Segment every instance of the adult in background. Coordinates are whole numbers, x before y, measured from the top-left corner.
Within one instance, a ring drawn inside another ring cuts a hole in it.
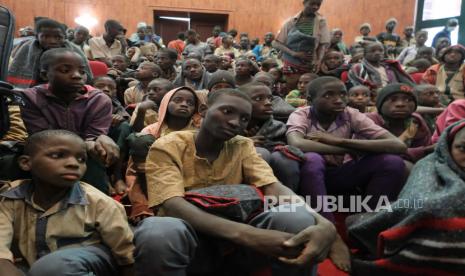
[[[451,41],[451,33],[458,27],[458,23],[459,23],[457,19],[454,18],[449,20],[448,21],[446,25],[443,30],[436,34],[434,38],[432,43],[432,47],[436,48],[439,40],[441,38],[448,38],[449,41]]]
[[[330,34],[326,20],[318,11],[320,8],[323,0],[304,0],[303,3],[304,8],[300,13],[285,22],[273,43],[273,47],[277,48],[283,52],[283,60],[284,64],[283,71],[286,77],[287,86],[290,90],[295,89],[299,78],[303,73],[318,72],[325,52],[330,43]]]

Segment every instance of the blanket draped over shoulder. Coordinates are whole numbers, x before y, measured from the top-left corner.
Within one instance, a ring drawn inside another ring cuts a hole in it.
[[[464,120],[448,128],[441,136],[435,152],[418,162],[414,168],[405,186],[399,195],[398,200],[391,205],[393,211],[384,210],[374,215],[367,214],[358,219],[356,223],[349,227],[349,236],[361,250],[368,254],[372,258],[356,256],[353,261],[353,269],[354,275],[400,275],[462,275],[465,271],[465,174],[452,159],[449,149],[451,141],[449,137],[452,129],[461,124],[465,127]]]

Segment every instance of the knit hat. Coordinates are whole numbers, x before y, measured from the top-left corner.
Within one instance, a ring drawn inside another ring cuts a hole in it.
[[[446,49],[439,58],[440,61],[444,63],[445,63],[445,59],[444,61],[446,54],[453,50],[456,50],[460,52],[462,56],[462,61],[465,60],[465,47],[459,44],[456,45],[452,46],[451,46],[447,48]]]
[[[413,88],[410,86],[406,84],[401,83],[397,83],[395,84],[390,84],[386,86],[380,90],[377,96],[376,105],[378,112],[378,113],[382,115],[382,107],[384,103],[388,97],[394,94],[400,93],[404,93],[410,95],[414,101],[415,103],[415,111],[417,107],[417,99],[414,93],[413,92]]]
[[[211,90],[213,86],[219,83],[225,83],[230,84],[234,89],[236,86],[235,79],[233,75],[229,72],[224,70],[218,70],[211,75],[210,80],[208,84],[208,90]]]
[[[372,29],[371,24],[367,23],[363,23],[362,26],[361,24],[359,30],[361,30],[361,29],[366,27],[367,28],[371,31]]]
[[[385,25],[387,25],[392,22],[395,22],[393,23],[398,24],[398,20],[397,19],[393,17],[394,18],[389,18],[385,23]]]

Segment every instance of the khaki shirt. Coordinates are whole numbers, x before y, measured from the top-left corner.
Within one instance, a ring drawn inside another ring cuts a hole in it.
[[[106,43],[102,36],[99,37],[95,37],[90,39],[89,42],[90,51],[94,59],[105,58],[111,58],[116,55],[121,55],[122,53],[122,47],[121,42],[115,39],[113,43],[109,48]]]
[[[145,92],[140,86],[138,83],[137,85],[130,87],[124,92],[124,101],[126,106],[128,105],[140,103],[144,100]]]
[[[157,122],[158,122],[158,113],[152,109],[147,109],[145,113],[144,122],[144,127],[146,127]],[[137,104],[135,109],[131,117],[130,121],[130,125],[133,126],[137,117],[139,109],[140,104]]]
[[[211,165],[207,159],[201,158],[196,155],[195,138],[195,131],[179,131],[159,138],[152,146],[147,157],[146,172],[149,206],[153,207],[161,204],[172,197],[184,197],[184,192],[188,190],[222,184],[249,184],[259,187],[278,182],[268,164],[257,154],[252,140],[241,136],[237,136],[225,142],[224,146],[217,159]]]
[[[133,234],[128,225],[124,208],[118,203],[88,184],[81,182],[74,185],[67,197],[47,210],[44,210],[33,202],[33,191],[34,187],[31,180],[18,180],[11,184],[12,188],[0,195],[0,259],[6,259],[13,262],[13,254],[10,248],[19,248],[21,256],[14,257],[24,257],[30,266],[39,258],[60,249],[81,247],[96,244],[103,244],[109,247],[115,259],[119,265],[128,265],[134,263],[133,255],[134,247],[132,242]]]
[[[319,45],[326,44],[330,44],[330,33],[327,24],[326,20],[323,16],[318,13],[316,13],[314,22],[313,35],[316,39],[315,44],[315,51]],[[295,16],[288,19],[284,24],[275,39],[285,45],[287,45],[288,34],[296,25],[296,24],[302,15],[302,12]]]
[[[2,138],[1,136],[0,142],[8,141],[21,142],[25,142],[26,139],[28,135],[23,121],[21,117],[20,107],[15,105],[11,105],[7,107],[9,112],[10,118],[10,128],[6,134]]]

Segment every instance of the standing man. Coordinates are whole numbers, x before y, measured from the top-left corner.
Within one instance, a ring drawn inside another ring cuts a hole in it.
[[[453,18],[448,21],[447,24],[443,30],[436,34],[436,35],[433,40],[432,45],[432,47],[436,47],[440,38],[448,38],[450,42],[451,40],[451,34],[457,27],[459,23],[457,19]]]
[[[320,8],[323,0],[303,0],[304,9],[300,13],[285,22],[272,45],[283,52],[283,61],[284,63],[283,72],[286,77],[287,87],[291,90],[296,88],[298,80],[302,74],[312,72],[318,72],[325,52],[330,43],[330,33],[328,29],[326,20],[318,11]]]

